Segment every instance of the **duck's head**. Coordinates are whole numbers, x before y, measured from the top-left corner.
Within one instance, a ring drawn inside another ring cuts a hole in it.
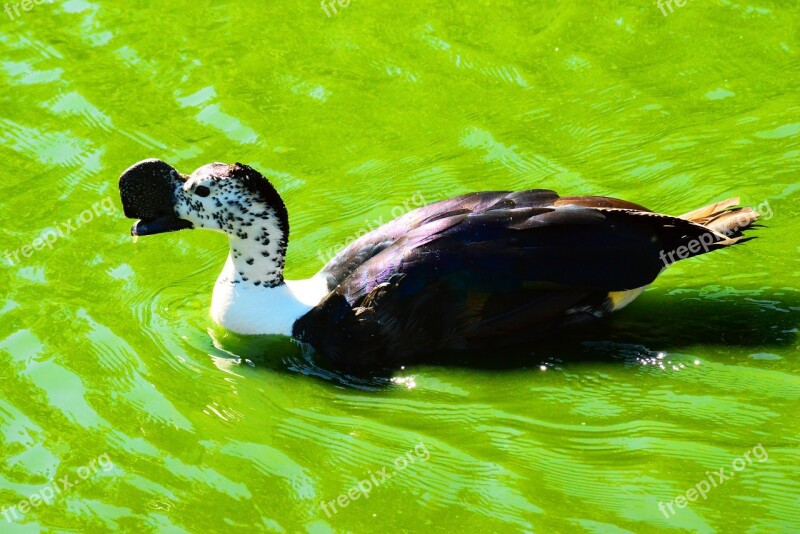
[[[201,228],[223,232],[229,236],[232,258],[249,267],[259,261],[262,272],[267,271],[282,282],[283,263],[289,234],[288,214],[282,199],[269,181],[251,167],[238,163],[233,164],[213,163],[200,167],[190,175],[183,175],[165,162],[155,159],[138,162],[122,173],[119,182],[120,193],[125,215],[137,220],[130,229],[133,236],[144,236],[186,229]]]

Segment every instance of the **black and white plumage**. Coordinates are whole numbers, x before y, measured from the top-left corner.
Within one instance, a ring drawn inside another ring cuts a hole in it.
[[[242,164],[210,164],[185,177],[164,162],[146,159],[122,173],[119,186],[126,216],[140,219],[131,230],[137,236],[195,227],[221,231],[229,236],[229,258],[215,286],[211,312],[213,320],[232,331],[245,334],[284,334],[309,344],[332,365],[350,370],[400,366],[442,351],[496,348],[518,344],[575,324],[602,317],[627,305],[671,262],[737,243],[758,215],[749,208],[735,208],[738,198],[717,203],[677,217],[655,213],[630,202],[603,197],[562,197],[549,190],[475,192],[438,202],[411,211],[354,241],[310,280],[290,281],[282,278],[289,233],[288,216],[283,201],[269,182],[255,170]]]

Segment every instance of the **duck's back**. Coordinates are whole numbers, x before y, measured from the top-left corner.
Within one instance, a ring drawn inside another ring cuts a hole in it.
[[[614,309],[613,293],[633,290],[650,284],[664,267],[660,252],[675,250],[679,245],[708,232],[703,226],[680,218],[657,214],[629,202],[601,197],[560,197],[549,189],[518,192],[482,192],[451,198],[413,211],[358,239],[333,259],[319,274],[327,278],[332,293],[294,325],[294,336],[309,343],[339,366],[354,368],[410,363],[415,356],[442,350],[504,346],[540,336],[554,328],[601,316]]]

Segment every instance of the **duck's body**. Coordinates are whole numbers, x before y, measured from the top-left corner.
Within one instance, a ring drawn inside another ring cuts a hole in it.
[[[750,208],[729,209],[739,200],[721,202],[678,217],[658,214],[630,202],[602,197],[561,197],[549,190],[482,192],[459,196],[419,208],[359,238],[335,257],[311,280],[284,281],[283,264],[288,238],[288,216],[277,192],[255,171],[243,165],[211,164],[184,178],[163,162],[148,159],[125,172],[119,182],[126,215],[141,219],[132,232],[143,235],[188,227],[206,227],[227,233],[232,251],[214,289],[211,313],[213,320],[232,331],[244,334],[282,334],[308,343],[335,365],[348,368],[391,367],[412,362],[427,353],[506,346],[536,338],[562,327],[602,317],[627,305],[671,262],[733,244],[742,238],[741,231],[758,218]]]

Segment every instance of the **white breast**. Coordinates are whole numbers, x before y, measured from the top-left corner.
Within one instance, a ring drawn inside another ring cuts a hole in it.
[[[240,334],[251,335],[269,334],[291,336],[293,323],[314,307],[328,294],[327,285],[322,277],[316,276],[307,280],[287,281],[282,285],[271,288],[257,287],[249,283],[232,284],[223,272],[214,288],[211,310],[211,316],[214,321],[229,330]]]

